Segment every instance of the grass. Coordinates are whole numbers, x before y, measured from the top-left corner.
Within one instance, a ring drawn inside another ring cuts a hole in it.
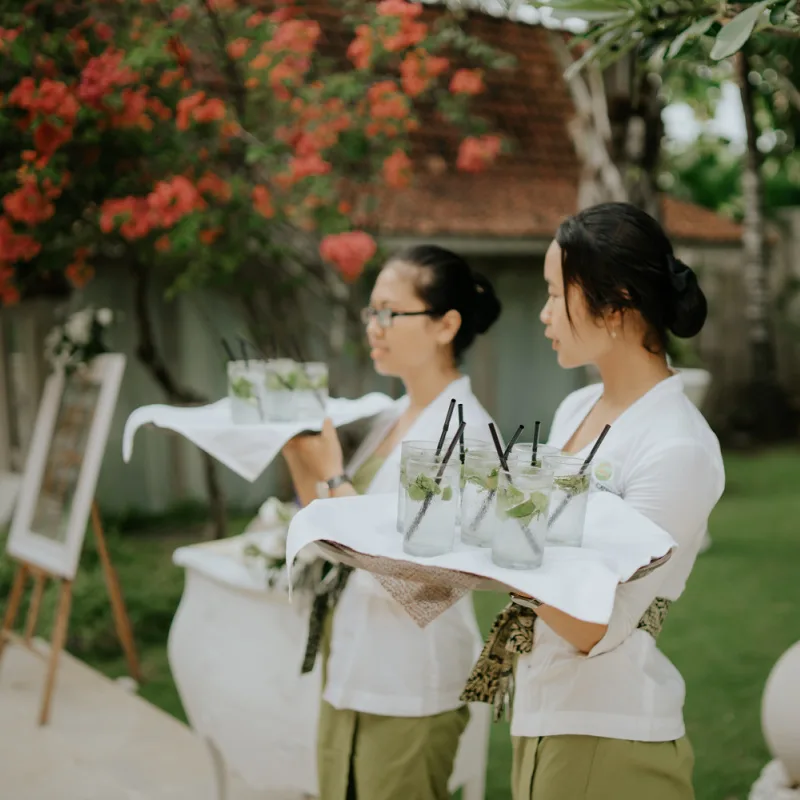
[[[800,539],[796,521],[800,516],[800,449],[785,449],[751,457],[733,454],[726,457],[728,488],[711,521],[712,549],[700,557],[681,601],[673,606],[659,644],[680,670],[687,683],[686,721],[697,759],[695,781],[698,800],[746,800],[753,781],[770,757],[761,735],[760,706],[765,679],[781,654],[800,637],[800,584],[795,580],[800,557]],[[192,540],[193,534],[169,538],[164,535],[112,535],[108,536],[135,630],[146,681],[141,688],[142,697],[183,720],[183,710],[169,671],[165,645],[168,628],[182,591],[182,571],[171,564],[171,553],[179,544]],[[114,638],[102,579],[89,534],[79,577],[76,581],[70,651],[112,677],[127,673]],[[492,726],[487,795],[488,800],[506,800],[509,796],[510,748],[506,723]],[[478,616],[485,633],[505,597],[482,594],[477,597]],[[0,561],[0,592],[8,592],[9,561]],[[230,532],[239,532],[245,520],[233,521]]]

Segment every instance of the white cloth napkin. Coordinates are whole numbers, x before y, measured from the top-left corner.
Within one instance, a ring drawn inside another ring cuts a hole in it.
[[[177,432],[246,480],[254,482],[278,454],[285,443],[304,430],[321,430],[320,420],[286,423],[270,423],[255,425],[237,425],[232,422],[228,398],[202,407],[178,407],[157,404],[145,406],[135,410],[128,418],[123,433],[123,458],[126,463],[130,460],[135,432],[144,425],[151,424]],[[394,401],[383,393],[370,393],[358,399],[330,398],[326,410],[334,425],[338,427],[376,415],[390,406]]]
[[[409,557],[402,550],[402,536],[395,531],[396,495],[379,494],[314,501],[296,515],[290,525],[287,543],[287,562],[291,565],[299,552],[313,542],[327,541],[342,545],[358,553],[425,567],[438,567],[479,576],[536,598],[579,619],[600,624],[607,624],[612,612],[616,587],[654,559],[663,556],[678,545],[668,533],[613,494],[596,491],[590,495],[586,516],[584,546],[577,548],[546,546],[543,564],[537,569],[528,571],[505,569],[492,564],[490,549],[457,544],[453,553],[430,558]],[[425,580],[421,570],[418,577],[404,576],[411,580]]]

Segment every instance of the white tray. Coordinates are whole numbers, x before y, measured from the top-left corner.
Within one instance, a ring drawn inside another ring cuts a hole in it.
[[[179,433],[246,480],[254,482],[278,454],[285,443],[298,434],[306,430],[319,431],[322,427],[319,419],[287,423],[269,423],[253,425],[237,425],[232,422],[228,398],[209,405],[194,407],[178,407],[166,405],[149,405],[137,409],[128,417],[123,434],[123,460],[128,463],[132,454],[134,436],[140,427],[150,424]],[[329,398],[326,411],[336,428],[376,415],[392,405],[393,400],[383,393],[370,393],[358,399]]]
[[[667,562],[676,543],[669,534],[611,493],[593,492],[589,499],[583,548],[546,547],[542,565],[536,570],[514,570],[497,567],[491,560],[490,550],[458,543],[453,553],[425,559],[407,555],[402,551],[402,537],[395,531],[396,495],[372,495],[315,501],[296,515],[290,525],[287,546],[287,560],[291,565],[298,551],[315,542],[329,558],[372,573],[418,623],[425,626],[470,590],[513,591],[532,596],[577,618],[605,625],[611,617],[616,589],[619,583],[642,577]]]

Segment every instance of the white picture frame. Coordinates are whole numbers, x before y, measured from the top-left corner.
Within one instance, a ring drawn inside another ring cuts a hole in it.
[[[6,548],[8,555],[20,561],[39,568],[54,576],[70,580],[75,577],[95,495],[97,481],[105,452],[126,362],[124,354],[111,353],[97,356],[86,367],[68,374],[61,370],[52,373],[46,380]]]

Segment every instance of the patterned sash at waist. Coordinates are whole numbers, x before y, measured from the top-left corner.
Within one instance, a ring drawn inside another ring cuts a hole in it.
[[[482,651],[468,679],[460,699],[465,702],[484,702],[494,705],[494,721],[500,720],[507,702],[511,705],[514,687],[514,667],[516,656],[530,653],[533,648],[536,613],[531,609],[526,608],[512,602],[507,605],[496,618]],[[637,626],[657,639],[672,601],[663,598],[656,598],[646,611]]]

